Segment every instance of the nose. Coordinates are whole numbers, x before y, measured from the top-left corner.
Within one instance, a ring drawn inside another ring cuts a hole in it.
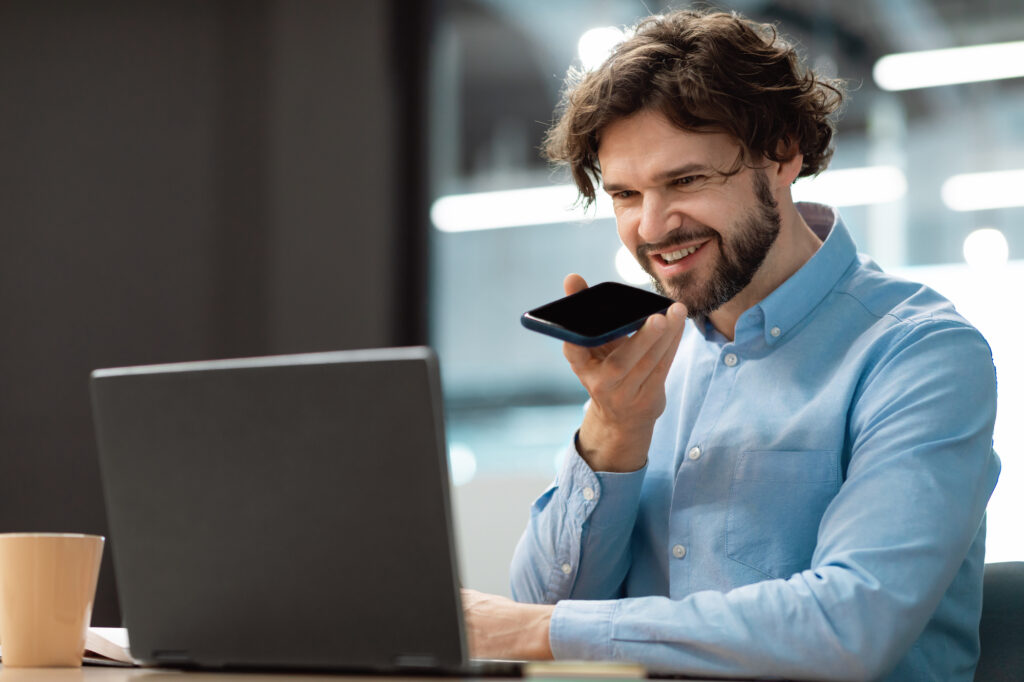
[[[664,236],[682,225],[682,215],[673,208],[672,204],[658,193],[650,192],[643,196],[638,234],[643,241],[650,244],[659,242]]]

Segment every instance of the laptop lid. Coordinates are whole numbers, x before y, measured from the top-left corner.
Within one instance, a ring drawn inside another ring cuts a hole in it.
[[[466,659],[452,524],[438,363],[431,349],[419,347],[335,352],[98,370],[92,373],[91,392],[115,572],[133,656],[144,663],[173,666],[349,669],[458,668]]]

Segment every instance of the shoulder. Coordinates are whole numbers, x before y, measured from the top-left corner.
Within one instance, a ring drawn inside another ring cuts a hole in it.
[[[951,302],[934,290],[924,285],[883,271],[867,257],[859,255],[859,262],[838,282],[834,291],[836,295],[847,297],[878,318],[889,318],[891,323],[912,325],[929,319],[941,319],[968,324],[959,314]]]
[[[930,287],[885,273],[869,262],[837,287],[837,294],[856,302],[874,321],[862,334],[861,345],[863,362],[855,390],[851,417],[873,418],[883,415],[910,414],[922,410],[953,427],[963,421],[992,421],[995,412],[997,384],[991,349],[984,336],[959,313],[951,302]]]
[[[951,386],[970,387],[969,393],[995,391],[995,373],[991,350],[983,335],[961,315],[950,301],[930,287],[884,272],[863,255],[837,284],[833,292],[836,314],[853,338],[847,338],[851,355],[860,359],[859,391],[887,386],[886,393],[898,392],[923,383],[948,382]]]
[[[932,334],[940,334],[970,345],[980,344],[991,357],[988,346],[980,332],[963,317],[949,300],[928,286],[884,272],[868,258],[860,255],[858,264],[851,268],[835,287],[833,296],[841,302],[839,306],[857,308],[866,319],[867,326],[880,341],[898,345]],[[943,333],[955,329],[953,334]]]

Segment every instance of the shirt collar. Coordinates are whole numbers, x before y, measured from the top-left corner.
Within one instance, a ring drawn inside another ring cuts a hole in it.
[[[808,225],[823,242],[816,252],[803,266],[760,302],[743,313],[737,321],[736,330],[737,342],[741,335],[747,336],[751,327],[757,328],[764,336],[765,342],[770,346],[779,341],[815,308],[835,286],[856,256],[856,247],[837,210],[827,205],[801,202],[796,204],[797,209]],[[725,341],[706,318],[699,318],[694,326],[708,339]]]
[[[810,203],[797,203],[796,207],[808,225],[823,242],[816,252],[803,266],[760,302],[755,308],[759,308],[763,318],[763,329],[765,341],[769,346],[779,341],[813,310],[833,289],[856,257],[856,247],[837,210],[825,205]]]

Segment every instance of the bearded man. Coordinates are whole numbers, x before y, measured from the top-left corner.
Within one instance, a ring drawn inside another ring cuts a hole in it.
[[[856,248],[836,209],[793,202],[791,183],[824,170],[831,155],[832,118],[843,98],[841,86],[809,72],[775,30],[732,14],[681,11],[647,19],[596,70],[571,79],[546,148],[551,159],[568,165],[584,200],[593,201],[598,184],[612,197],[619,236],[673,304],[665,315],[652,316],[636,334],[594,349],[565,344],[565,356],[591,397],[556,482],[536,502],[512,563],[512,600],[465,591],[464,605],[472,653],[483,657],[636,660],[657,671],[695,675],[826,679],[971,680],[977,660],[984,550],[984,511],[1000,470],[992,445],[997,388],[990,350],[982,336],[933,290],[885,274]],[[563,283],[567,294],[587,287],[581,277],[571,274]]]

